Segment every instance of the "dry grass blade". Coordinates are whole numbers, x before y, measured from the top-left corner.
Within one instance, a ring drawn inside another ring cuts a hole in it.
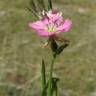
[[[45,1],[43,0],[38,0],[38,3],[42,6],[43,10],[46,10],[45,5]]]
[[[36,12],[37,12],[37,8],[34,0],[30,0],[30,3],[29,3],[32,9]]]
[[[28,7],[27,8],[34,16],[38,18],[37,14],[36,13],[32,8]]]

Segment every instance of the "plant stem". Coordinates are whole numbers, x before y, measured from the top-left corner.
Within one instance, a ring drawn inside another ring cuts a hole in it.
[[[48,90],[48,96],[52,96],[51,92],[52,90],[51,91],[52,87],[52,78],[53,70],[54,62],[56,58],[56,55],[54,56],[53,57],[50,67],[49,79]]]

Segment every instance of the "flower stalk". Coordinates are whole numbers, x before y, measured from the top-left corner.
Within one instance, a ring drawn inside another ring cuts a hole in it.
[[[48,96],[52,96],[52,78],[53,70],[54,62],[56,58],[56,54],[55,57],[54,55],[50,66],[50,72],[49,70],[50,74],[49,72],[49,77],[48,90]]]

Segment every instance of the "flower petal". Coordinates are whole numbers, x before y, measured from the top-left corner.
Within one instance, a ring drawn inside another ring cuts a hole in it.
[[[56,34],[53,32],[49,32],[45,30],[38,30],[37,32],[39,36],[46,37],[51,36]]]
[[[64,32],[66,32],[70,30],[72,23],[72,21],[68,19],[66,19],[63,25],[59,26],[57,29],[57,33]]]
[[[27,25],[30,25],[28,26],[34,29],[35,30],[37,30],[44,29],[44,25],[45,26],[43,22],[40,20],[41,21],[31,22]]]

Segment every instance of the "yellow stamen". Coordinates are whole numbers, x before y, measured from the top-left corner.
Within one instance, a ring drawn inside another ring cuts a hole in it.
[[[53,24],[49,25],[47,28],[48,32],[55,32],[56,30],[56,26]]]

